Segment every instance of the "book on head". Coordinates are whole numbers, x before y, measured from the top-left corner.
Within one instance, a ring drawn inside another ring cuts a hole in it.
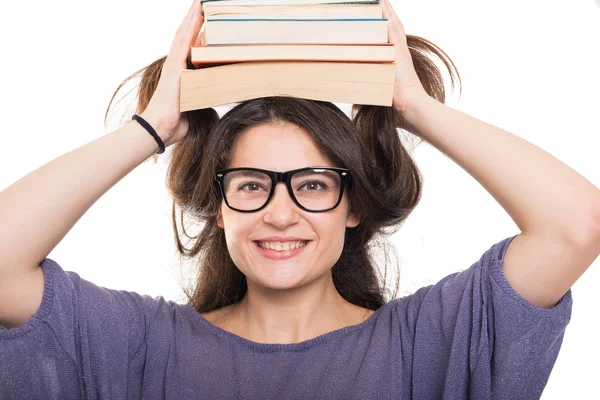
[[[191,63],[198,68],[183,70],[181,75],[180,108],[181,112],[216,106],[269,96],[291,96],[309,99],[343,103],[391,106],[395,73],[394,46],[387,41],[387,20],[382,18],[382,11],[378,1],[362,0],[352,2],[336,0],[205,0],[204,7],[206,20],[200,38],[191,49]]]
[[[395,63],[350,63],[295,61],[267,61],[265,62],[246,62],[193,70],[183,70],[181,78],[180,107],[181,112],[206,108],[262,97],[277,96],[291,96],[309,99],[343,103],[391,106],[395,73]]]
[[[301,44],[374,44],[387,43],[388,38],[387,27],[387,18],[371,18],[307,19],[292,19],[267,18],[263,19],[218,19],[206,20],[204,29],[201,35],[201,45],[238,44]]]
[[[380,0],[356,0],[352,1],[346,0],[201,0],[204,7],[210,6],[214,4],[229,5],[274,5],[285,4],[294,5],[317,4],[378,4]]]
[[[197,68],[213,64],[221,64],[238,62],[261,61],[326,61],[349,62],[393,62],[395,58],[394,44],[384,43],[386,44],[360,45],[325,45],[295,44],[235,45],[197,46],[191,47],[191,61]]]
[[[287,4],[261,5],[221,5],[219,1],[214,3],[207,3],[215,5],[204,7],[204,15],[206,19],[221,18],[322,18],[382,18],[382,9],[379,4],[372,3],[358,4],[305,4],[300,6]]]

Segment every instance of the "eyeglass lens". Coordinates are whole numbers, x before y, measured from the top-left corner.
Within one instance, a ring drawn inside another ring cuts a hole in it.
[[[341,186],[341,179],[337,171],[315,169],[297,172],[292,176],[291,184],[295,198],[305,208],[312,211],[326,210],[335,206],[339,198]],[[249,170],[240,170],[227,173],[224,178],[224,188],[225,196],[230,206],[237,209],[250,211],[261,208],[268,199],[273,186],[270,176],[262,172]]]

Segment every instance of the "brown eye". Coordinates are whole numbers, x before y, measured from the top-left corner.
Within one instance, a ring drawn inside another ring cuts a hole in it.
[[[261,185],[255,182],[249,182],[251,183],[247,183],[238,187],[238,191],[250,191],[248,192],[257,191],[261,189],[261,188],[264,189],[265,188]]]
[[[322,182],[318,181],[311,181],[305,183],[299,187],[299,189],[306,188],[306,190],[311,191],[325,190],[329,188],[327,185]]]

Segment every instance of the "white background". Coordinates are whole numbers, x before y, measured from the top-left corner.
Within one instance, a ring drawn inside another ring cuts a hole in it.
[[[600,121],[600,10],[593,0],[505,0],[500,2],[423,0],[392,2],[408,33],[425,37],[443,48],[457,65],[463,81],[463,95],[453,94],[448,105],[507,130],[543,148],[600,187],[600,164],[598,160]],[[173,36],[191,1],[105,0],[100,2],[56,0],[52,1],[0,2],[0,24],[2,125],[0,167],[0,190],[5,188],[34,169],[117,128],[120,118],[128,121],[134,109],[114,113],[107,129],[103,125],[104,111],[120,80],[168,52]],[[82,218],[50,254],[65,270],[76,271],[85,279],[109,288],[130,290],[181,302],[181,273],[175,251],[170,216],[171,203],[164,183],[169,149],[156,165],[145,162],[107,192]],[[520,232],[510,217],[470,175],[430,145],[422,144],[413,153],[425,179],[423,200],[400,231],[392,237],[401,263],[401,297],[473,264],[491,245]],[[598,386],[600,350],[598,338],[600,267],[597,261],[573,287],[574,309],[560,353],[542,399],[600,398]],[[45,196],[32,188],[31,195]]]

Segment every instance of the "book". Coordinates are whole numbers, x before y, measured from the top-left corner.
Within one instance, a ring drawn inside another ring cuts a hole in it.
[[[289,4],[294,5],[317,4],[378,4],[379,0],[338,0],[202,0],[203,6],[204,7],[210,6],[214,4],[229,5],[274,5]]]
[[[280,96],[290,96],[323,101],[388,106],[392,106],[393,89],[395,74],[395,63],[352,63],[297,61],[259,61],[231,64],[194,70],[188,69],[181,71],[180,108],[181,112],[212,107],[261,97]]]
[[[221,64],[239,62],[262,61],[326,61],[349,62],[393,62],[395,58],[394,44],[388,44],[362,45],[311,45],[307,44],[285,45],[268,44],[264,45],[232,45],[210,46],[191,46],[191,61],[197,68],[213,64]]]
[[[180,108],[182,112],[244,101],[261,97],[288,96],[333,102],[391,106],[395,76],[394,45],[387,42],[387,20],[382,17],[382,11],[378,1],[362,0],[351,2],[339,0],[204,0],[205,22],[198,41],[191,47],[191,62],[197,69],[184,69],[181,75]]]
[[[382,18],[382,10],[379,4],[375,3],[351,4],[307,4],[299,5],[284,4],[262,5],[251,4],[235,5],[221,4],[222,2],[217,1],[204,4],[204,15],[206,19],[221,18],[328,18]]]
[[[387,43],[387,19],[381,18],[331,19],[268,19],[214,19],[205,21],[205,28],[201,34],[201,45],[231,44],[262,44],[266,43],[277,44],[370,44]]]

